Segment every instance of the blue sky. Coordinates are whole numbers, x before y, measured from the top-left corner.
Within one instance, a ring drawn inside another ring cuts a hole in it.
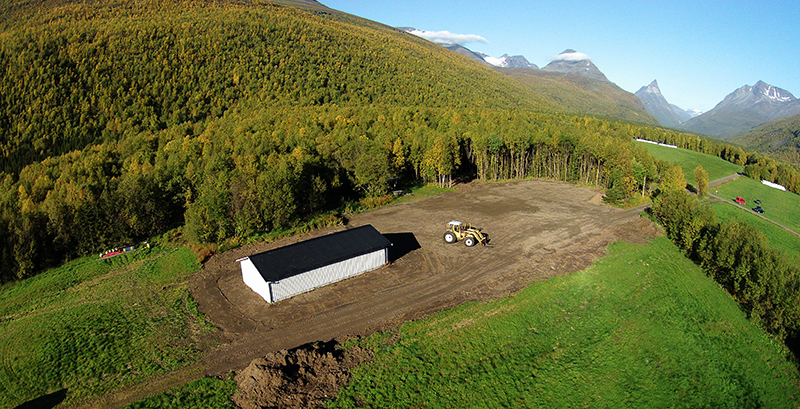
[[[488,2],[484,1],[394,0],[319,0],[326,6],[396,27],[411,27],[426,31],[442,31],[480,36],[487,41],[463,44],[469,49],[497,57],[505,54],[522,56],[542,68],[556,55],[569,48],[586,54],[612,82],[632,93],[656,79],[663,94],[668,101],[685,109],[710,110],[727,95],[743,85],[753,85],[760,80],[800,96],[800,1],[525,1]]]

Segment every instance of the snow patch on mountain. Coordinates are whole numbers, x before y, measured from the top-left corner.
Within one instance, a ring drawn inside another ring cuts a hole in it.
[[[482,56],[486,62],[494,66],[499,67],[507,67],[507,56],[503,56],[499,58],[492,57],[487,55]]]
[[[792,100],[794,98],[791,96],[782,94],[780,89],[772,86],[768,85],[762,89],[763,95],[770,99],[774,101],[781,102],[787,102]]]

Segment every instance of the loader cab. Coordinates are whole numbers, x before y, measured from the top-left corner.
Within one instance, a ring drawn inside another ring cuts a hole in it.
[[[448,229],[455,232],[460,233],[463,231],[464,224],[462,222],[458,221],[450,221],[448,224]]]

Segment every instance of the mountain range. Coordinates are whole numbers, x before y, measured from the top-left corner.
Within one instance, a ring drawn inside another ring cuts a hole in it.
[[[473,51],[459,44],[440,41],[432,41],[440,46],[507,75],[563,111],[613,117],[653,125],[660,123],[647,112],[641,101],[632,94],[620,88],[606,77],[591,61],[587,55],[568,48],[551,60],[546,66],[541,69],[521,55],[513,56],[506,54],[497,59],[482,53]],[[417,36],[422,31],[409,27],[396,28]]]
[[[698,115],[694,112],[682,109],[668,102],[661,93],[656,80],[645,86],[641,87],[635,94],[643,103],[647,111],[663,125],[722,138],[731,138],[748,132],[759,126],[774,120],[785,118],[800,114],[800,101],[786,90],[758,81],[754,86],[744,85],[728,95],[710,111]]]
[[[662,125],[723,138],[728,138],[745,133],[767,122],[800,114],[800,102],[789,91],[759,81],[753,86],[745,85],[727,96],[713,109],[705,113],[690,109],[684,109],[668,102],[659,89],[657,80],[653,80],[649,85],[641,87],[634,95],[638,98],[640,105]],[[506,74],[522,80],[531,86],[534,81],[540,92],[543,84],[545,72],[564,76],[569,81],[578,81],[584,90],[597,90],[598,84],[609,83],[618,88],[593,64],[588,56],[571,49],[564,50],[544,67],[540,69],[522,56],[510,56],[506,53],[498,59],[479,52],[475,52],[459,44],[439,43],[444,47],[480,63],[497,69],[522,68],[528,70],[503,70]],[[624,90],[609,89],[614,95],[607,105],[626,98]],[[411,33],[416,30],[409,28],[400,28]],[[599,113],[596,108],[586,112]]]
[[[728,138],[742,134],[758,126],[773,120],[790,117],[800,113],[800,101],[789,92],[780,88],[758,81],[754,86],[744,85],[727,96],[711,110],[682,124],[683,129],[723,138]]]

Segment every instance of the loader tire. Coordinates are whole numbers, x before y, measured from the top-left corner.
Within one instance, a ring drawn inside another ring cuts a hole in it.
[[[450,232],[446,232],[443,237],[445,242],[451,244],[456,242],[458,240],[457,239],[454,233]]]
[[[464,239],[464,242],[465,246],[470,247],[474,246],[476,243],[476,239],[473,237],[468,237]]]

